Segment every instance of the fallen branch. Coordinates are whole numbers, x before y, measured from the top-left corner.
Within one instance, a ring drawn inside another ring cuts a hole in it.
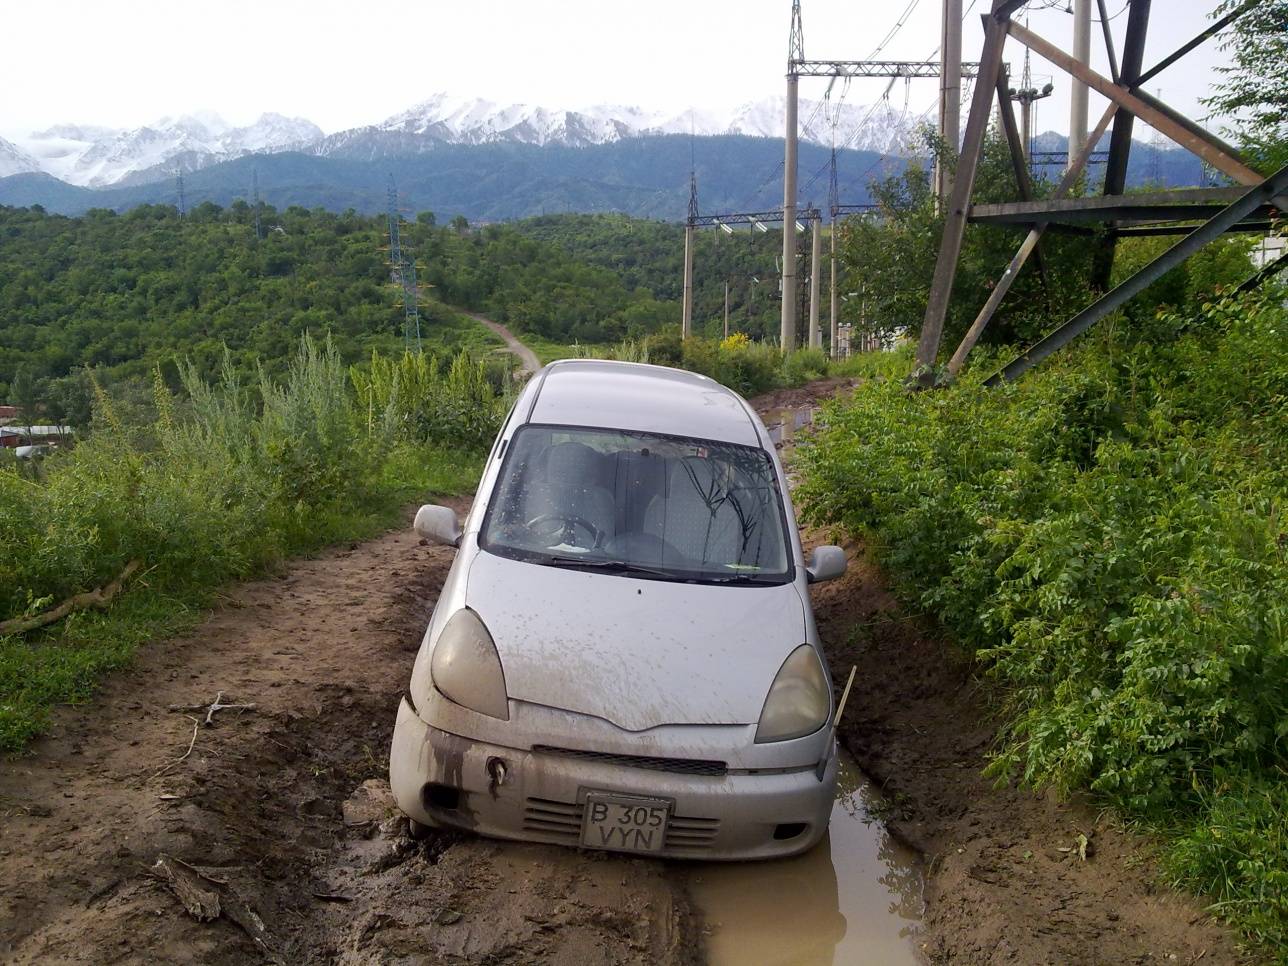
[[[224,692],[219,691],[214,701],[207,705],[203,704],[189,705],[171,705],[168,710],[173,712],[206,711],[205,726],[212,726],[214,714],[219,711],[232,709],[239,710],[256,710],[258,706],[254,703],[230,704],[222,703]]]
[[[0,622],[0,636],[24,633],[56,622],[76,610],[105,607],[110,600],[119,593],[125,582],[141,564],[138,560],[131,560],[118,577],[103,587],[76,595],[47,611],[30,617],[16,618]]]
[[[273,950],[264,922],[228,881],[163,853],[159,855],[151,872],[166,883],[182,903],[189,914],[201,922],[210,921],[222,915],[240,927],[269,961],[278,963],[282,961]]]
[[[188,758],[191,754],[195,746],[195,742],[200,725],[199,719],[191,716],[188,716],[194,723],[193,735],[187,750],[182,756],[170,762],[150,777],[149,781],[160,776],[175,766]]]
[[[222,911],[219,893],[213,883],[184,862],[162,853],[153,868],[155,874],[164,880],[179,899],[189,914],[200,921],[209,921],[219,917]]]

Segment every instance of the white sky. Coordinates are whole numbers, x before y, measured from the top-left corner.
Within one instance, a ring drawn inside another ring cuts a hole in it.
[[[786,52],[790,0],[362,0],[2,0],[0,19],[6,41],[0,63],[0,135],[17,138],[60,121],[134,127],[170,115],[211,108],[233,124],[248,123],[265,110],[306,117],[328,132],[379,121],[439,91],[560,108],[614,102],[679,111],[692,107],[727,107],[781,92]],[[819,58],[867,59],[911,0],[803,0],[806,55]],[[1211,40],[1149,85],[1165,100],[1197,120],[1205,113],[1197,103],[1213,79],[1212,66],[1226,59]],[[1146,67],[1203,29],[1217,0],[1155,0]],[[922,59],[938,46],[940,0],[918,0],[907,24],[879,55],[891,59]],[[1038,105],[1035,130],[1068,130],[1068,83],[1064,76],[1035,59],[1034,75],[1055,75],[1056,94]],[[1060,10],[1033,10],[1030,27],[1064,47],[1071,43],[1072,17]],[[977,60],[981,38],[978,14],[989,0],[979,0],[967,19],[962,57]],[[935,81],[913,82],[908,108],[918,114],[936,98]],[[879,97],[885,82],[855,82],[848,99],[867,104]],[[821,97],[826,80],[803,80],[802,97]],[[1006,54],[1016,76],[1022,64],[1022,48],[1012,40]],[[1104,69],[1099,24],[1093,24],[1093,56]],[[906,99],[902,83],[889,94],[897,107]],[[1113,20],[1119,50],[1126,13]],[[1108,0],[1111,15],[1124,8],[1125,0]],[[1091,125],[1102,102],[1092,95]]]

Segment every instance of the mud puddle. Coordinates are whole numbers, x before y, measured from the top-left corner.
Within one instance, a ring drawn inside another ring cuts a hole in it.
[[[798,432],[812,424],[817,408],[814,404],[769,410],[761,415],[772,442],[779,448],[789,447]]]
[[[773,862],[701,865],[695,868],[688,882],[689,899],[701,913],[708,931],[706,952],[711,966],[756,963],[768,966],[826,966],[830,964],[880,964],[886,966],[921,963],[918,938],[923,909],[920,856],[891,837],[880,820],[881,799],[847,752],[842,750],[838,792],[827,838],[803,856]]]

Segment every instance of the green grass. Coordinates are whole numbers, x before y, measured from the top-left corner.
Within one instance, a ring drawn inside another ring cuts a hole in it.
[[[73,450],[52,456],[35,476],[14,461],[0,461],[0,620],[36,615],[75,594],[105,585],[134,560],[143,568],[105,613],[78,613],[43,631],[0,637],[0,751],[17,751],[42,730],[54,705],[87,698],[101,674],[126,662],[140,643],[189,627],[220,587],[274,570],[291,557],[315,552],[330,543],[368,536],[398,519],[400,508],[442,494],[468,493],[476,483],[483,456],[509,401],[494,392],[482,365],[463,354],[450,361],[412,355],[391,360],[375,356],[367,369],[348,370],[331,344],[320,347],[305,338],[281,383],[261,373],[257,384],[245,385],[229,361],[218,383],[206,383],[192,366],[181,366],[184,394],[173,394],[157,374],[151,407],[144,411],[123,410],[100,389],[93,428]]]
[[[535,353],[543,366],[560,359],[577,358],[584,354],[583,348],[576,344],[567,344],[555,342],[531,332],[514,332],[515,336]]]
[[[430,300],[421,303],[422,315],[421,324],[422,344],[425,352],[450,357],[463,350],[479,357],[505,346],[504,340],[475,319],[443,303]]]
[[[47,728],[51,710],[59,705],[89,701],[103,675],[129,664],[140,645],[187,631],[199,623],[227,585],[177,579],[174,574],[145,573],[105,611],[78,611],[42,633],[0,636],[0,752],[18,752]],[[329,545],[370,537],[402,521],[405,506],[473,492],[480,474],[485,453],[472,450],[406,446],[395,447],[383,465],[369,500],[362,507],[312,515],[308,534],[295,537],[282,556],[268,556],[242,575],[244,579],[280,570],[290,558],[316,553]]]

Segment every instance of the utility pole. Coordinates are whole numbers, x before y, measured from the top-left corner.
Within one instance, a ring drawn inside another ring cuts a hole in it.
[[[186,217],[186,200],[183,173],[181,168],[176,168],[176,183],[178,199],[178,209],[180,218]]]
[[[1037,101],[1052,95],[1053,85],[1049,82],[1040,90],[1032,85],[1029,51],[1026,47],[1021,89],[1009,89],[1008,96],[1021,105],[1021,149],[1026,160],[1030,158],[1032,147],[1032,105]],[[1085,143],[1086,136],[1084,131],[1082,139]]]
[[[730,306],[729,289],[729,280],[726,278],[724,285],[724,316],[723,335],[726,340],[729,336]]]
[[[252,167],[252,190],[254,214],[254,224],[255,234],[257,241],[262,240],[262,230],[260,214],[260,203],[257,172],[257,168]]]
[[[962,0],[943,0],[941,42],[939,133],[949,153],[949,158],[938,160],[936,166],[936,195],[942,205],[951,193],[956,156],[960,145],[960,95],[962,71],[961,50]]]
[[[686,339],[692,336],[693,284],[693,267],[696,230],[695,224],[698,217],[698,208],[695,172],[691,168],[690,187],[690,196],[688,206],[688,215],[685,231],[685,241],[683,275],[682,314],[682,338]]]
[[[821,347],[820,317],[819,306],[821,271],[821,218],[816,217],[811,220],[812,238],[809,283],[809,316],[808,347],[813,348]]]
[[[1088,118],[1088,87],[1086,83],[1075,78],[1071,84],[1071,99],[1070,132],[1068,148],[1068,169],[1073,166],[1087,140]],[[1073,12],[1074,20],[1072,54],[1075,60],[1086,66],[1090,65],[1090,50],[1091,0],[1074,0]]]
[[[780,348],[784,353],[796,347],[796,221],[798,109],[798,94],[799,80],[796,64],[804,58],[800,0],[793,0],[792,21],[789,43],[788,71],[786,77],[785,120],[784,194],[783,211],[782,294],[780,336]]]
[[[839,207],[839,189],[834,127],[832,152],[831,153],[829,187],[830,243],[830,337],[829,350],[832,358],[838,358],[838,340],[839,332],[838,309],[836,240],[837,229],[836,218]]]

